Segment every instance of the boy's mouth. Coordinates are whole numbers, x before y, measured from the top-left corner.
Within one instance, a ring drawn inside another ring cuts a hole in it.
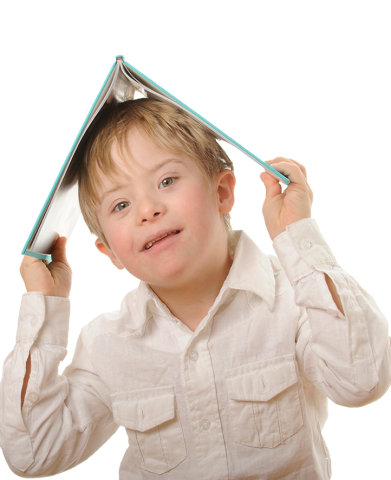
[[[144,250],[148,250],[152,248],[155,243],[158,242],[163,239],[170,235],[175,235],[180,233],[180,230],[176,230],[169,232],[161,236],[156,239],[151,241],[146,244]]]

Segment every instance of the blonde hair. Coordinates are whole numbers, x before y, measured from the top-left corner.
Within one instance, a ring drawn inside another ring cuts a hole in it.
[[[79,192],[79,201],[83,217],[91,233],[96,234],[108,249],[110,247],[99,223],[97,212],[99,205],[99,190],[101,186],[99,170],[115,184],[115,174],[123,174],[116,166],[111,157],[110,152],[112,144],[116,140],[121,149],[126,142],[126,135],[130,127],[135,126],[157,145],[162,147],[174,153],[183,153],[194,163],[206,180],[208,187],[212,188],[214,180],[217,174],[226,169],[234,170],[232,162],[217,141],[217,137],[207,128],[197,121],[189,114],[178,107],[168,103],[148,98],[141,98],[117,104],[108,110],[100,119],[86,145],[84,156],[78,168]],[[234,233],[230,221],[230,214],[226,212],[223,216],[227,237],[227,242],[229,253],[233,259],[234,245]]]

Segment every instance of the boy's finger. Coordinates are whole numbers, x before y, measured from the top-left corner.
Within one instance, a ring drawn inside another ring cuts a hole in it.
[[[24,255],[21,264],[21,266],[26,266],[38,261],[41,261],[38,258],[32,257],[28,255]]]
[[[56,242],[56,243],[53,248],[51,255],[52,255],[52,261],[55,261],[66,262],[67,258],[67,248],[68,242],[66,237],[59,237]]]
[[[42,261],[38,258],[32,257],[28,255],[24,255],[20,268],[20,272],[22,272],[22,270],[28,267],[29,267],[35,263],[41,262]]]
[[[292,162],[298,166],[302,172],[305,178],[307,179],[307,175],[306,168],[301,164],[295,160],[286,158],[284,157],[278,157],[274,159],[266,162],[267,163],[270,165],[274,163],[279,163],[283,161],[288,162]]]
[[[273,168],[277,170],[280,173],[287,177],[292,182],[304,186],[308,189],[308,184],[306,178],[303,173],[299,166],[295,162],[291,162],[287,159],[283,159],[279,162],[272,163]],[[288,189],[290,186],[288,184]]]
[[[59,237],[56,242],[51,255],[53,261],[64,263],[68,265],[66,254],[66,248],[67,238],[65,237]],[[29,256],[30,255],[25,255],[21,263],[20,270],[21,274],[24,269],[29,267],[36,263],[43,263],[46,265],[50,265],[50,262],[45,261],[38,258]]]
[[[270,199],[276,196],[277,195],[281,194],[282,190],[280,183],[273,177],[266,172],[263,172],[260,176],[260,177],[264,184],[266,189],[266,200]]]

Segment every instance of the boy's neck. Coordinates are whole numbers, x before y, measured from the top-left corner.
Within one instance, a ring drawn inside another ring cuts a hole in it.
[[[223,284],[227,277],[233,261],[227,251],[227,255],[223,257],[219,265],[214,265],[213,268],[206,270],[196,278],[192,278],[191,283],[185,283],[174,289],[166,288],[154,285],[149,285],[155,293],[168,308],[172,314],[191,330],[194,331],[206,315],[213,304],[220,291]]]

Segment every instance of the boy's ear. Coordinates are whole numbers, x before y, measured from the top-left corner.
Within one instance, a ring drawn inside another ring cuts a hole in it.
[[[98,250],[102,253],[108,256],[112,262],[117,268],[121,270],[124,269],[123,265],[121,264],[112,250],[107,248],[102,241],[98,238],[95,242],[95,244]]]
[[[229,213],[232,209],[235,201],[234,194],[234,190],[236,182],[236,178],[234,174],[231,170],[227,169],[219,173],[216,179],[216,183],[218,196],[219,208],[219,212],[224,214]]]

